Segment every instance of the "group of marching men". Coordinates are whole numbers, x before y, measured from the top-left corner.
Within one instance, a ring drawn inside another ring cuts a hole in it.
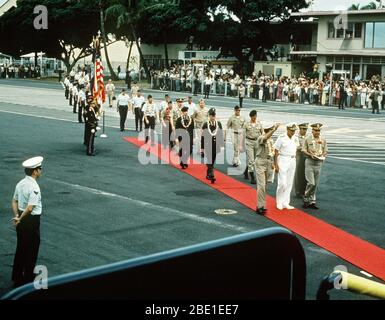
[[[215,182],[214,167],[217,156],[225,145],[226,135],[231,133],[233,144],[233,167],[240,167],[240,153],[246,150],[247,160],[247,166],[243,176],[257,187],[258,195],[256,212],[262,215],[266,214],[266,187],[268,182],[273,182],[276,172],[278,176],[278,183],[276,195],[276,207],[280,210],[286,209],[291,210],[295,208],[290,205],[290,197],[294,184],[296,196],[304,200],[303,208],[318,209],[316,202],[316,191],[319,183],[320,173],[328,152],[326,140],[319,135],[323,124],[317,123],[311,125],[312,132],[308,135],[309,123],[303,123],[298,126],[294,123],[288,124],[286,134],[280,135],[274,143],[273,135],[282,124],[275,124],[257,122],[257,111],[251,110],[248,122],[241,115],[241,107],[235,106],[233,115],[227,120],[227,131],[223,129],[221,122],[216,119],[216,109],[206,107],[205,100],[201,99],[197,106],[190,96],[186,101],[179,97],[174,105],[167,93],[164,100],[159,103],[155,103],[152,96],[148,95],[147,100],[137,87],[131,91],[131,96],[123,89],[117,98],[117,109],[120,115],[120,130],[124,132],[127,115],[130,109],[135,116],[135,130],[139,132],[145,129],[145,143],[155,144],[155,127],[157,123],[161,123],[162,133],[162,146],[171,150],[178,145],[178,154],[180,158],[180,165],[183,170],[188,168],[194,144],[199,145],[198,152],[202,158],[206,158],[207,171],[206,178]],[[94,155],[94,140],[100,114],[100,106],[95,102],[89,89],[89,81],[83,73],[66,77],[64,81],[65,95],[73,109],[74,113],[78,112],[78,119],[79,123],[85,122],[84,143],[87,147],[87,155]],[[112,99],[110,99],[110,107],[112,107]]]
[[[101,107],[94,98],[90,88],[90,82],[89,75],[84,71],[77,72],[71,71],[71,73],[65,77],[64,81],[62,84],[65,91],[65,97],[69,102],[69,106],[73,106],[73,113],[78,114],[78,123],[85,123],[84,138],[83,142],[86,147],[86,154],[89,156],[95,156],[94,140],[102,110]]]
[[[155,127],[157,123],[161,124],[162,132],[162,146],[171,150],[177,145],[179,145],[178,154],[180,158],[180,165],[183,170],[187,169],[189,165],[189,159],[192,154],[193,150],[194,141],[197,141],[202,147],[197,151],[202,157],[207,159],[207,173],[206,178],[214,183],[214,165],[217,155],[224,146],[224,135],[222,125],[216,118],[216,110],[213,108],[207,110],[204,99],[200,100],[197,107],[190,96],[186,102],[182,98],[176,99],[176,105],[171,101],[170,96],[166,94],[165,99],[159,104],[155,103],[152,96],[148,95],[146,100],[139,89],[130,98],[124,89],[122,92],[117,99],[117,107],[120,114],[120,127],[121,131],[125,131],[125,123],[129,108],[135,116],[135,129],[138,133],[143,130],[143,122],[145,131],[145,143],[155,144]]]
[[[215,182],[214,171],[214,166],[217,155],[225,144],[227,134],[231,134],[233,142],[233,167],[240,167],[240,153],[246,149],[247,161],[247,167],[244,173],[245,179],[250,179],[251,184],[257,184],[258,198],[257,213],[262,215],[266,214],[266,184],[274,181],[275,172],[278,174],[277,201],[276,205],[279,210],[286,209],[290,210],[294,209],[290,204],[290,197],[294,183],[296,196],[304,200],[304,208],[318,209],[316,202],[316,192],[318,185],[322,166],[326,158],[328,151],[326,140],[319,135],[323,125],[319,123],[312,124],[302,123],[298,126],[294,123],[288,124],[285,133],[273,141],[273,135],[282,124],[275,124],[257,122],[257,111],[253,110],[249,115],[250,119],[246,121],[241,114],[241,107],[235,106],[233,115],[227,120],[226,131],[216,117],[216,110],[206,108],[205,102],[202,98],[196,106],[190,96],[187,101],[178,98],[175,105],[166,93],[164,101],[159,104],[155,103],[151,94],[145,99],[139,89],[131,98],[123,90],[117,99],[118,107],[121,117],[121,131],[123,131],[128,109],[132,111],[135,116],[136,131],[142,131],[142,124],[144,120],[145,132],[145,143],[154,144],[154,131],[156,123],[160,123],[162,130],[162,147],[172,150],[178,143],[179,147],[180,167],[187,170],[190,157],[193,151],[193,144],[200,145],[198,152],[201,156],[206,158],[207,170],[207,179]],[[307,134],[311,126],[312,132]]]

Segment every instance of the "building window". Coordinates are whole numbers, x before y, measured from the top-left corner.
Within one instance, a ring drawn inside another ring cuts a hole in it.
[[[362,36],[362,23],[355,23],[354,26],[354,38],[361,38]]]
[[[353,70],[352,75],[354,77],[358,74],[360,74],[360,65],[354,64],[353,67],[352,72]]]
[[[351,68],[351,65],[349,64],[344,64],[343,70],[348,71],[350,72]]]
[[[365,24],[365,48],[385,48],[385,22],[370,22]]]
[[[351,39],[353,38],[354,30],[354,24],[352,23],[348,23],[348,28],[346,29],[345,36],[346,39]]]
[[[385,48],[385,22],[376,22],[374,26],[374,41],[373,47],[376,48]]]
[[[373,43],[374,27],[374,23],[366,23],[365,30],[365,48],[371,48],[373,47]]]
[[[342,28],[339,28],[338,30],[337,28],[336,37],[340,39],[343,38],[344,38],[344,31],[346,31]]]
[[[328,28],[328,37],[331,38],[335,38],[335,30],[334,25],[333,23],[329,23]]]
[[[328,38],[333,39],[343,39],[341,38],[350,39],[357,39],[362,38],[362,30],[363,24],[361,23],[357,23],[352,22],[348,23],[347,29],[344,29],[341,25],[341,28],[335,29],[334,24],[335,23],[329,23],[328,26]]]

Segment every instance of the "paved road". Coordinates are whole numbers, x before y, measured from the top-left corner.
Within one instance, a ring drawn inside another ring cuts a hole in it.
[[[108,110],[106,119],[108,139],[97,139],[98,157],[86,157],[82,144],[83,126],[77,123],[58,85],[27,81],[0,81],[0,150],[1,158],[0,175],[2,179],[0,186],[0,260],[3,267],[0,276],[0,292],[8,291],[14,249],[15,233],[9,222],[10,211],[9,204],[15,183],[23,176],[20,163],[29,156],[42,153],[46,158],[44,175],[40,183],[42,189],[45,213],[42,224],[42,245],[38,263],[47,265],[51,275],[64,273],[232,235],[273,226],[273,222],[253,214],[250,210],[168,166],[141,166],[138,162],[136,148],[123,141],[123,136],[133,136],[133,132],[120,133],[118,129],[118,117],[115,110]],[[383,232],[385,221],[383,213],[383,200],[385,175],[383,153],[385,149],[383,131],[384,125],[382,115],[372,117],[362,110],[357,110],[341,115],[333,110],[328,111],[336,115],[318,115],[316,110],[309,107],[271,104],[257,107],[261,120],[286,122],[293,121],[322,121],[325,125],[325,135],[331,144],[332,154],[323,170],[319,195],[320,211],[309,213],[370,242],[385,248]],[[346,265],[350,271],[359,274],[360,270],[326,251],[301,238],[306,253],[308,268],[308,280],[307,297],[313,300],[320,280],[338,265]],[[226,102],[227,98],[223,98],[222,105],[218,106],[220,118],[224,120],[231,114],[234,101]],[[236,210],[239,214],[227,217],[217,216],[214,212],[218,207]],[[364,298],[343,292],[333,292],[332,299],[362,299]],[[269,194],[274,195],[276,186],[269,186]],[[294,205],[300,206],[300,201],[294,200]],[[223,165],[219,168],[225,172],[227,167]],[[210,99],[208,104],[214,105],[214,101]],[[304,107],[304,112],[300,113],[298,109]],[[251,109],[247,106],[244,113]],[[129,122],[132,129],[132,117]]]

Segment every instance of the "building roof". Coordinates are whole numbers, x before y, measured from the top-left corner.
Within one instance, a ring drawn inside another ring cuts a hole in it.
[[[299,12],[295,12],[291,14],[294,17],[311,17],[330,16],[334,16],[342,14],[355,15],[371,15],[384,14],[385,16],[385,9],[374,9],[372,10],[365,10],[335,11],[313,11]]]
[[[13,7],[16,7],[17,3],[16,4],[16,0],[0,0],[0,16],[4,14],[6,12]]]

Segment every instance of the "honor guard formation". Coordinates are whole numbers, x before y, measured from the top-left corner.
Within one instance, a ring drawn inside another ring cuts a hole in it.
[[[196,105],[191,96],[186,99],[179,98],[172,102],[170,96],[166,94],[163,101],[156,102],[150,94],[145,98],[137,84],[133,85],[129,94],[123,88],[116,99],[115,94],[115,85],[109,79],[106,89],[109,107],[112,109],[115,99],[120,117],[120,131],[124,131],[128,113],[131,112],[135,119],[135,132],[142,132],[144,123],[144,143],[152,146],[156,145],[155,126],[160,123],[161,141],[163,148],[176,151],[180,166],[184,170],[188,169],[195,144],[197,152],[207,165],[206,179],[215,182],[214,167],[217,156],[226,145],[226,138],[231,136],[233,156],[231,165],[236,168],[241,166],[240,154],[246,152],[246,168],[244,172],[244,178],[257,187],[258,195],[256,212],[262,215],[266,214],[266,183],[273,183],[277,174],[276,208],[280,210],[294,210],[290,203],[291,194],[303,199],[303,207],[317,209],[316,195],[322,167],[327,156],[328,149],[326,141],[320,134],[322,123],[286,124],[286,133],[274,137],[275,132],[284,125],[259,121],[256,109],[251,111],[247,120],[241,115],[242,106],[238,105],[234,107],[234,113],[228,120],[225,129],[217,118],[216,108],[207,108],[203,98]],[[64,79],[65,96],[73,108],[73,112],[78,114],[79,123],[85,122],[84,142],[87,155],[95,155],[94,140],[102,110],[90,92],[90,80],[85,70],[77,73],[72,72]],[[312,131],[308,133],[310,126]]]

